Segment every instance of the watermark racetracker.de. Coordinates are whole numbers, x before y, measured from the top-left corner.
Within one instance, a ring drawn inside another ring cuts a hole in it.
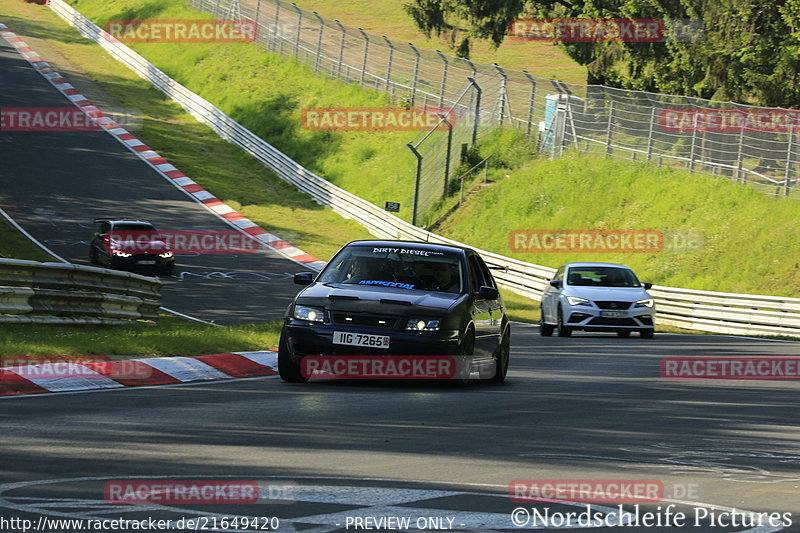
[[[699,230],[618,229],[529,229],[510,231],[508,239],[510,252],[519,253],[650,253],[673,252],[695,252],[701,249],[703,244],[703,233]]]
[[[686,19],[623,18],[522,18],[512,20],[509,24],[507,33],[510,39],[522,41],[587,42],[612,42],[655,43],[668,41],[691,42],[701,39],[703,35],[703,24],[701,20]]]

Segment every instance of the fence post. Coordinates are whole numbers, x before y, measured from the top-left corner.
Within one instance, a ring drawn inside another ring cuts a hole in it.
[[[295,37],[294,50],[294,55],[297,60],[299,53],[299,45],[301,33],[302,25],[303,18],[302,11],[294,2],[292,5],[297,11],[298,17],[298,22],[297,29]]]
[[[412,85],[411,104],[412,108],[415,102],[418,79],[420,60],[420,54],[416,47],[412,43],[408,43],[408,44],[416,56]]]
[[[445,167],[444,180],[443,193],[442,198],[446,198],[449,177],[451,156],[452,142],[453,129],[452,124],[447,118],[446,114],[438,114],[441,118],[448,127],[447,152],[446,151]]]
[[[338,78],[340,78],[341,72],[341,68],[343,60],[343,54],[346,34],[346,30],[340,21],[335,20],[340,29],[342,33],[341,35],[339,55],[338,56],[336,76]]]
[[[534,111],[536,91],[536,82],[527,70],[522,70],[523,73],[531,84],[531,93],[528,114],[527,126],[526,131],[526,137],[530,137],[531,135],[533,117]]]
[[[258,37],[260,30],[259,20],[261,4],[261,0],[257,0],[256,10],[255,15],[255,39],[256,43],[258,41]]]
[[[472,85],[475,89],[477,93],[475,105],[472,138],[472,144],[473,148],[476,145],[477,139],[478,128],[480,120],[480,115],[481,97],[482,91],[480,87],[476,82],[474,78],[470,77],[469,76],[468,80]]]
[[[736,179],[744,184],[746,182],[746,178],[744,174],[743,175],[742,151],[744,135],[744,121],[740,121],[740,131],[738,147],[737,154],[737,172]]]
[[[363,86],[367,64],[368,55],[370,42],[368,36],[364,30],[358,27],[358,30],[362,35],[365,40],[365,45],[361,71],[359,83]]]
[[[792,148],[794,137],[794,128],[790,127],[789,132],[789,136],[787,150],[787,158],[785,176],[784,192],[785,196],[789,196],[790,192],[790,179],[792,159]]]
[[[694,162],[696,148],[695,147],[696,143],[697,121],[697,116],[696,112],[693,116],[694,117],[693,124],[691,140],[690,159],[689,157],[688,167],[691,172],[694,172],[695,167]]]
[[[440,50],[436,50],[436,52],[442,60],[444,67],[442,71],[442,78],[441,82],[440,93],[439,108],[444,108],[444,103],[446,86],[448,71],[448,63],[447,59],[444,55]]]
[[[653,142],[654,129],[655,117],[655,107],[651,107],[650,121],[649,128],[647,148],[647,152],[646,161],[649,162],[652,156]]]
[[[383,38],[389,48],[389,51],[387,64],[386,87],[386,92],[395,95],[393,89],[390,93],[390,88],[394,88],[391,84],[391,76],[393,63],[393,59],[394,47],[391,41],[384,34]]]
[[[407,145],[417,159],[417,163],[415,185],[412,215],[412,225],[416,226],[418,205],[418,199],[422,168],[423,157],[410,142]]]
[[[465,58],[460,58],[464,61],[470,66],[472,73],[472,78],[475,78],[476,76],[477,71],[475,66],[470,60]],[[470,110],[473,108],[474,100],[474,96],[473,91],[470,91],[470,100],[468,106]]]
[[[501,67],[497,63],[493,63],[493,67],[497,70],[501,77],[501,86],[499,94],[500,104],[500,112],[499,125],[502,126],[504,122],[504,116],[507,98],[507,77]],[[511,116],[510,103],[509,105],[509,115],[510,119],[514,119]]]
[[[274,51],[278,50],[278,53],[282,53],[282,37],[280,34],[279,26],[280,20],[280,14],[282,2],[280,0],[276,2],[276,7],[274,23],[274,29],[273,33],[275,40],[275,46],[271,49]]]
[[[317,18],[320,24],[319,33],[317,44],[316,56],[315,61],[315,71],[319,71],[320,67],[321,53],[321,49],[324,30],[325,26],[322,18],[315,10],[313,13]]]
[[[614,105],[614,101],[612,98],[610,101],[607,129],[606,147],[605,156],[607,157],[611,156],[612,152],[611,144],[612,140],[612,126]]]

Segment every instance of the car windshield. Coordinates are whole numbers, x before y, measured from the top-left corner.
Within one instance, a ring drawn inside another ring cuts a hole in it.
[[[459,293],[463,292],[464,278],[460,254],[417,248],[402,244],[392,245],[391,243],[384,246],[350,246],[337,255],[326,267],[318,280],[323,283],[329,283],[359,285],[372,285],[405,289]]]
[[[156,232],[155,227],[149,224],[137,223],[136,224],[130,223],[124,224],[115,224],[113,229],[116,231],[128,231],[145,232],[143,231],[152,232]]]
[[[599,266],[583,266],[579,267],[573,267],[568,270],[567,281],[567,285],[578,286],[615,287],[640,287],[641,283],[630,269],[617,267]]]

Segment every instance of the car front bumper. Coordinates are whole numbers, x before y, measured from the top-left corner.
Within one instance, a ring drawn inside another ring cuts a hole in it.
[[[446,330],[425,332],[401,331],[394,329],[369,328],[363,327],[358,328],[335,324],[314,324],[294,319],[289,319],[284,323],[283,334],[284,340],[294,361],[297,362],[306,355],[459,355],[461,337],[458,330]],[[338,344],[333,343],[333,331],[340,332],[388,336],[390,340],[389,348],[364,347]]]
[[[588,331],[635,331],[654,328],[655,308],[630,308],[625,311],[605,309],[580,305],[576,306],[566,305],[564,309],[564,325],[572,329]],[[626,316],[606,316],[610,313],[624,313]]]

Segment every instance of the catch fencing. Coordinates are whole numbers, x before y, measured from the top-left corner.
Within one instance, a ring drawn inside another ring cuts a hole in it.
[[[0,259],[0,323],[89,324],[126,324],[132,321],[157,321],[162,283],[156,279],[130,273],[63,263],[43,263],[22,260]]]
[[[455,108],[460,122],[453,134],[465,133],[448,145],[442,128],[423,134],[408,145],[420,171],[418,182],[420,214],[430,210],[448,191],[446,183],[460,161],[464,143],[472,144],[488,131],[499,126],[516,127],[532,140],[537,150],[557,157],[567,148],[621,158],[682,166],[694,171],[714,174],[758,186],[768,194],[789,195],[798,188],[800,147],[791,126],[800,120],[799,111],[748,106],[735,103],[612,88],[600,85],[572,84],[537,76],[526,71],[478,63],[436,51],[426,50],[342,24],[282,0],[189,0],[194,7],[223,19],[251,19],[258,27],[257,42],[270,51],[294,57],[318,72],[343,81],[386,92],[401,106]],[[482,95],[476,107],[476,94]]]

